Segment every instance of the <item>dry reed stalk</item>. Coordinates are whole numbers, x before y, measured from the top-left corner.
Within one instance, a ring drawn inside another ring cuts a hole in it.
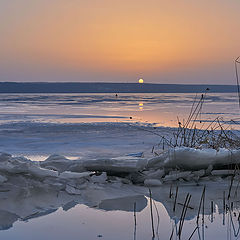
[[[152,232],[152,238],[156,238],[155,237],[154,222],[153,217],[152,202],[152,193],[150,187],[149,189],[150,203],[150,210],[151,218]]]
[[[181,233],[182,231],[183,225],[185,220],[187,209],[189,208],[189,204],[191,199],[191,195],[189,195],[187,203],[185,208],[183,217],[181,227]]]
[[[196,231],[199,227],[197,225],[194,230],[188,239],[189,240],[191,239]]]
[[[213,201],[211,201],[211,222],[213,222],[213,211],[214,213]]]
[[[186,215],[187,210],[191,197],[192,196],[188,193],[185,199],[185,201],[183,207],[183,208],[180,219],[178,232],[179,240],[181,237],[181,235],[184,222]]]
[[[156,230],[158,238],[159,240],[159,229],[160,221],[160,217],[157,206],[154,200],[153,202],[157,215],[157,230]]]
[[[169,198],[173,197],[172,196],[172,184],[170,185]]]
[[[178,185],[176,188],[175,198],[174,201],[173,211],[174,213],[176,209],[176,205],[178,193]]]
[[[236,172],[236,166],[234,172],[234,173],[232,177],[231,176],[231,180],[228,194],[228,200],[229,200],[231,195],[231,191],[234,179]]]
[[[174,232],[174,227],[172,227],[171,236],[170,234],[170,239],[168,240],[172,240]]]
[[[205,210],[205,189],[206,189],[204,185],[204,191],[202,205],[202,224],[204,227]]]
[[[205,193],[205,190],[206,186],[204,186],[200,200],[198,211],[197,218],[197,223],[196,221],[197,225],[199,221],[199,217],[202,204],[203,200],[203,197]]]
[[[134,202],[134,240],[136,240],[136,228],[137,224],[136,211],[136,202]]]
[[[240,107],[240,93],[239,80],[238,69],[238,65],[240,62],[240,55],[239,57],[235,59],[235,72],[236,76],[237,86],[238,95],[239,99],[238,98],[239,102],[239,109]]]

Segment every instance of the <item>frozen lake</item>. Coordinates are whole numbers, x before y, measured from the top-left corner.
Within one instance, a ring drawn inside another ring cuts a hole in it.
[[[174,127],[177,127],[178,122],[177,117],[182,121],[187,118],[193,102],[195,98],[195,94],[118,94],[117,98],[114,94],[0,94],[0,150],[6,152],[16,155],[27,156],[34,159],[42,160],[51,154],[55,153],[75,158],[77,157],[92,158],[108,156],[115,156],[124,155],[133,152],[146,152],[159,142],[160,137],[153,133],[157,133],[162,136],[170,136]],[[239,115],[238,103],[236,94],[230,93],[213,94],[208,93],[200,115],[200,119],[196,119],[207,125],[209,121],[217,117],[221,117],[226,121],[233,119],[237,122]],[[229,122],[229,128],[236,127],[233,122]],[[202,96],[199,94],[198,99]]]
[[[63,155],[73,160],[79,160],[123,157],[129,154],[139,153],[143,152],[144,156],[148,156],[154,146],[158,145],[162,137],[170,138],[179,121],[186,121],[196,94],[177,94],[106,94],[0,94],[0,152],[6,152],[16,156],[24,156],[36,161],[42,161],[52,154]],[[148,188],[119,183],[113,181],[108,184],[89,184],[87,189],[82,190],[80,195],[68,194],[59,190],[47,190],[40,185],[36,191],[23,188],[19,191],[10,191],[6,188],[0,189],[0,237],[7,240],[18,239],[113,239],[117,240],[124,239],[144,240],[151,239],[152,235],[149,192]],[[227,195],[229,190],[230,178],[224,180],[218,179],[206,187],[206,195],[205,210],[200,212],[200,226],[196,230],[196,223],[199,201],[206,182],[202,181],[198,185],[190,184],[179,187],[179,191],[176,212],[173,211],[174,199],[176,191],[176,185],[172,186],[172,196],[168,197],[172,185],[168,184],[162,187],[152,189],[154,220],[156,239],[178,239],[177,232],[185,198],[188,192],[192,197],[186,216],[181,239],[188,239],[193,233],[192,239],[238,239],[240,226],[239,217],[239,190],[237,181],[233,183],[232,198],[226,201],[226,210],[223,206],[223,194]],[[199,117],[196,121],[206,125],[212,120],[218,117],[227,124],[229,129],[238,128],[239,119],[239,108],[236,94],[230,93],[208,93]],[[25,180],[17,176],[11,183],[25,184]],[[137,209],[134,215],[134,205]],[[205,217],[202,223],[202,213]]]

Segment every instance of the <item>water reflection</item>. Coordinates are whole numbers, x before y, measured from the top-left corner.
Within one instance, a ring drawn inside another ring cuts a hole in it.
[[[110,183],[105,185],[93,184],[88,186],[88,189],[83,189],[80,195],[72,195],[68,194],[64,191],[53,189],[47,189],[41,186],[31,189],[14,189],[10,191],[6,189],[1,189],[0,194],[0,230],[13,229],[10,231],[0,233],[6,239],[8,239],[8,233],[15,233],[14,222],[18,227],[21,222],[32,225],[35,218],[40,225],[44,216],[46,222],[50,221],[48,216],[53,216],[51,221],[59,221],[59,218],[64,220],[67,216],[67,211],[72,217],[71,221],[66,223],[66,227],[75,226],[80,219],[90,215],[95,216],[88,223],[93,229],[97,221],[110,221],[113,226],[121,224],[121,230],[114,239],[129,239],[132,237],[124,238],[124,234],[132,232],[133,239],[142,239],[151,238],[152,234],[149,199],[149,191],[146,187],[141,187],[125,185],[119,185],[115,183]],[[207,184],[204,196],[203,197],[205,182],[198,186],[194,185],[178,185],[178,195],[176,185],[168,185],[151,189],[153,204],[152,208],[153,214],[153,229],[156,240],[160,236],[165,239],[190,239],[226,239],[226,234],[229,238],[236,239],[239,237],[240,227],[240,208],[238,183],[234,184],[231,190],[229,188],[229,180],[222,180],[219,182],[212,182]],[[110,234],[111,229],[107,228],[104,231],[104,235]],[[90,239],[90,233],[86,233],[85,239]],[[187,202],[187,195],[190,200]],[[90,208],[84,208],[85,205]],[[77,215],[74,213],[80,211]],[[37,233],[41,236],[42,233]]]
[[[1,94],[0,99],[0,123],[18,122],[25,121],[32,121],[50,123],[69,123],[100,122],[126,121],[131,115],[134,121],[147,121],[153,123],[157,123],[162,126],[173,127],[177,127],[177,117],[182,120],[187,118],[196,94],[190,94],[166,93],[164,94],[121,94],[116,96],[112,94],[20,94]],[[201,115],[202,120],[208,121],[218,116],[224,116],[225,121],[229,121],[237,117],[238,107],[235,94],[224,93],[220,94],[208,93],[204,103]],[[138,109],[135,108],[138,104]]]
[[[144,105],[141,101],[139,104],[139,110],[143,110],[143,105]]]

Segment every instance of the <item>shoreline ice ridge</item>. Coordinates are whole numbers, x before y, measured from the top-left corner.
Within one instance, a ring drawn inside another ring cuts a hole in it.
[[[38,162],[22,157],[14,157],[7,153],[0,153],[0,188],[10,183],[12,178],[19,176],[23,177],[27,180],[32,179],[50,183],[57,185],[63,185],[62,187],[69,190],[68,182],[73,183],[72,186],[75,186],[75,190],[82,189],[79,185],[94,181],[103,183],[112,178],[121,178],[121,182],[126,183],[143,184],[157,186],[166,182],[177,181],[198,182],[201,178],[206,179],[206,178],[213,179],[217,177],[225,177],[234,175],[238,179],[240,170],[230,168],[231,164],[237,166],[240,162],[240,150],[219,149],[218,151],[213,149],[197,149],[185,147],[176,147],[160,153],[159,156],[147,159],[139,155],[130,154],[127,156],[107,159],[83,160],[70,160],[63,156],[59,155],[51,155],[44,161]],[[74,189],[71,189],[71,193],[74,193]]]

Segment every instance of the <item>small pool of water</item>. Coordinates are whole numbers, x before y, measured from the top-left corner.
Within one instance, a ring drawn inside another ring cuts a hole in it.
[[[111,240],[132,239],[136,240],[155,239],[178,239],[180,231],[181,239],[204,239],[208,240],[217,239],[221,240],[226,239],[238,239],[240,226],[239,217],[239,210],[240,204],[237,197],[239,193],[236,183],[232,189],[229,200],[227,197],[229,186],[229,181],[220,182],[203,183],[199,185],[190,184],[179,186],[179,192],[176,200],[176,186],[167,185],[155,188],[151,188],[151,199],[149,193],[149,189],[144,187],[108,185],[93,185],[89,189],[85,190],[79,195],[69,195],[65,193],[48,192],[46,191],[33,194],[27,197],[19,194],[18,199],[14,198],[3,199],[4,193],[0,193],[0,209],[1,213],[0,224],[0,237],[7,240],[18,239],[60,239],[100,239]],[[206,186],[206,191],[204,197],[204,202],[200,205],[201,198],[204,186]],[[191,198],[189,204],[184,205],[188,193]],[[151,214],[151,201],[152,203],[152,215]],[[151,238],[154,232],[155,237]]]

